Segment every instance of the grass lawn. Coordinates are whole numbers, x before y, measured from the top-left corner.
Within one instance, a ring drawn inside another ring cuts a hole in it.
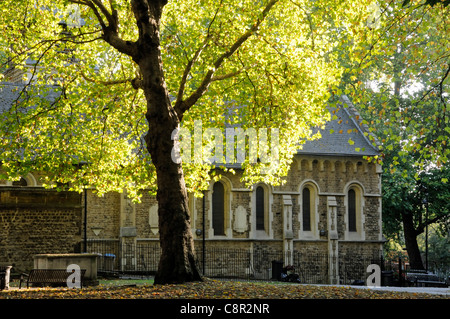
[[[130,286],[134,285],[138,286],[145,285],[153,285],[154,280],[152,279],[100,279],[99,282],[99,286],[104,287],[109,287],[126,286]]]

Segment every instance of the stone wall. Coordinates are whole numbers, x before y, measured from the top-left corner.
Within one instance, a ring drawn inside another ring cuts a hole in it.
[[[80,249],[79,244],[82,237],[82,216],[81,195],[73,192],[59,192],[32,187],[23,188],[17,187],[0,187],[0,260],[2,264],[10,264],[14,266],[13,272],[27,271],[33,267],[33,258],[34,254],[51,253],[71,253]]]
[[[359,185],[363,190],[364,204],[362,214],[364,218],[364,237],[360,240],[380,241],[382,237],[381,232],[381,203],[380,172],[375,164],[370,164],[360,158],[350,157],[303,156],[297,155],[293,163],[285,185],[277,187],[270,187],[269,197],[271,222],[270,227],[272,235],[264,239],[283,240],[283,195],[289,195],[292,200],[292,223],[294,240],[305,240],[299,237],[301,223],[300,189],[303,183],[307,181],[317,186],[318,194],[318,217],[316,221],[318,231],[313,241],[328,240],[326,232],[320,234],[320,230],[327,230],[328,224],[327,197],[334,196],[337,202],[337,224],[339,240],[346,240],[346,212],[345,201],[346,189],[350,183]],[[133,204],[125,195],[115,194],[107,194],[101,199],[89,193],[88,200],[88,238],[120,238],[120,228],[127,227],[135,227],[137,239],[158,239],[157,219],[152,221],[152,210],[155,217],[157,212],[157,202],[154,196],[146,194],[140,204]],[[226,239],[239,240],[257,240],[258,238],[252,230],[252,225],[254,218],[252,211],[252,189],[247,187],[239,180],[240,176],[238,171],[235,175],[225,172],[223,176],[229,187],[230,202],[229,207],[228,227],[230,231]],[[225,238],[214,238],[211,232],[211,224],[209,219],[211,207],[211,189],[205,191],[205,207],[203,207],[203,199],[190,196],[191,218],[193,233],[197,230],[203,230],[203,215],[205,215],[205,236],[207,240],[217,240]],[[236,212],[239,208],[246,212],[246,217],[241,228],[236,229]],[[225,241],[227,247],[235,244]],[[197,240],[203,236],[193,235]],[[97,229],[97,235],[93,233],[92,229]]]
[[[105,239],[117,238],[120,231],[120,199],[121,195],[117,193],[108,193],[101,197],[97,196],[91,190],[87,190],[87,204],[86,208],[87,222],[87,237],[90,238],[107,238]],[[82,197],[83,215],[85,210],[84,193]]]
[[[357,254],[362,249],[367,253],[380,251],[382,245],[381,222],[381,197],[380,170],[378,166],[356,157],[341,157],[296,155],[284,186],[272,187],[267,185],[269,229],[265,231],[255,231],[254,190],[241,182],[239,170],[236,174],[226,173],[222,174],[229,200],[227,223],[228,231],[226,236],[214,236],[212,231],[211,214],[211,199],[212,187],[204,192],[205,198],[190,197],[191,221],[196,247],[202,248],[204,235],[207,248],[248,249],[264,249],[271,252],[305,252],[340,255]],[[13,188],[11,184],[0,181],[2,198],[0,256],[3,261],[13,261],[30,267],[34,253],[62,253],[73,252],[76,244],[84,241],[84,214],[87,214],[87,236],[89,240],[113,240],[120,244],[131,244],[150,242],[157,243],[159,237],[156,198],[148,194],[143,195],[141,203],[135,204],[125,194],[109,193],[99,197],[88,189],[86,207],[84,201],[84,194],[48,191],[38,187]],[[349,185],[358,185],[362,191],[362,217],[360,238],[349,237],[346,218],[346,195]],[[301,189],[306,182],[316,187],[317,211],[314,223],[315,231],[305,235],[301,231]],[[336,238],[329,234],[330,213],[328,205],[330,200],[336,203]],[[289,204],[291,234],[286,239],[286,198]],[[132,257],[127,257],[126,265],[130,266],[137,263],[130,261]],[[36,180],[34,186],[39,186],[39,174]],[[27,181],[31,182],[33,178],[28,176]]]

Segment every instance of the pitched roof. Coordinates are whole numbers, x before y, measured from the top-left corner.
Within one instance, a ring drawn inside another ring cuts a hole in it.
[[[18,101],[19,103],[24,100],[32,96],[37,93],[39,98],[45,99],[50,102],[57,98],[60,94],[57,86],[52,86],[50,85],[41,87],[37,87],[22,83],[4,82],[0,82],[0,113],[7,111]]]
[[[0,113],[1,113],[10,109],[11,105],[16,101],[19,96],[21,90],[25,86],[14,83],[2,82],[4,83],[0,83]]]
[[[379,155],[380,151],[378,142],[373,135],[373,141],[369,138],[370,134],[367,127],[363,122],[362,118],[347,96],[341,96],[339,105],[335,108],[330,108],[332,119],[326,123],[325,128],[320,130],[321,135],[320,139],[305,142],[302,148],[298,150],[298,154],[330,155],[341,156],[372,156]]]

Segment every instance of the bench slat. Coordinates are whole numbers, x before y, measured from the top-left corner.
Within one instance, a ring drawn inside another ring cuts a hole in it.
[[[48,283],[56,283],[65,284],[67,283],[67,279],[72,273],[67,271],[66,269],[32,269],[28,275],[26,275],[27,279],[27,289],[30,283],[39,283],[43,284]],[[82,269],[80,274],[81,284],[82,284],[86,270]],[[20,279],[19,289],[21,288],[21,284],[23,279]]]

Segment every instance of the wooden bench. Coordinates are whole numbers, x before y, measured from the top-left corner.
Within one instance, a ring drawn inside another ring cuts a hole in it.
[[[415,286],[418,287],[440,287],[445,288],[449,286],[446,282],[439,281],[421,280],[415,280]]]
[[[440,280],[437,275],[428,272],[424,270],[417,270],[412,272],[412,271],[408,272],[407,278],[409,281],[411,286],[412,285],[418,287],[448,287],[447,283]]]
[[[26,280],[28,289],[30,283],[37,284],[48,284],[60,286],[63,285],[67,285],[67,278],[72,274],[65,269],[32,269],[29,274],[22,274],[20,279],[19,288],[20,289],[23,281]],[[86,270],[82,269],[80,272],[81,287],[82,287]]]

